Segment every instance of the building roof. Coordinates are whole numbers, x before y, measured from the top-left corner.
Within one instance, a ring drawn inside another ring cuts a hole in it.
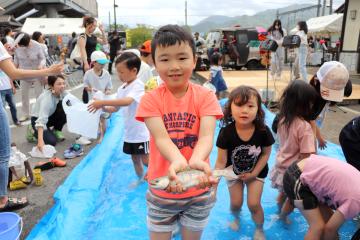
[[[337,8],[334,12],[337,13],[344,13],[345,7],[345,3],[342,4],[342,5]]]
[[[0,24],[5,25],[3,24],[7,24],[11,26],[17,27],[21,27],[23,25],[20,22],[16,21],[14,17],[11,15],[0,15]]]

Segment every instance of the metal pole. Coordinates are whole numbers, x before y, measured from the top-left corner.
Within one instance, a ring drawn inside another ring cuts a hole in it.
[[[323,0],[322,12],[322,16],[325,16],[326,2],[326,0]]]
[[[113,5],[114,9],[114,30],[117,31],[116,16],[116,10],[117,4],[116,6],[115,0],[114,1],[114,7]]]
[[[111,32],[111,15],[110,10],[108,16],[109,14],[109,32]]]
[[[317,11],[317,17],[321,16],[320,15],[320,12],[321,0],[318,0]]]
[[[333,12],[333,0],[330,0],[330,11],[329,9],[330,16]]]
[[[189,25],[187,23],[187,1],[185,1],[185,26]]]

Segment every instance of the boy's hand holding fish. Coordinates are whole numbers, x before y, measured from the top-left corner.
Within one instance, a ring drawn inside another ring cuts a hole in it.
[[[192,167],[205,168],[206,170],[201,170],[190,168],[190,164],[185,166],[185,164],[180,162],[175,161],[170,165],[169,172],[169,176],[165,176],[154,179],[150,181],[150,187],[156,189],[160,189],[165,190],[169,192],[175,193],[179,193],[184,191],[188,188],[195,187],[202,188],[211,187],[212,185],[216,185],[218,181],[221,176],[225,177],[228,180],[234,180],[240,177],[234,173],[231,165],[225,169],[218,169],[211,172],[210,167],[204,162],[207,166],[201,164],[197,165],[193,163]],[[210,175],[207,173],[204,171],[210,171]],[[209,167],[207,170],[205,167]]]
[[[190,187],[204,188],[211,187],[212,185],[217,183],[217,180],[212,176],[212,172],[210,166],[206,162],[202,161],[189,161],[189,163],[185,160],[180,160],[172,162],[169,167],[169,176],[168,174],[169,183],[166,189],[166,191],[174,193],[180,193],[185,191],[189,186],[183,183],[179,178],[177,173],[186,171],[190,169],[196,170],[200,170],[206,174],[199,174],[196,180],[192,180],[197,182],[196,186],[192,186]]]

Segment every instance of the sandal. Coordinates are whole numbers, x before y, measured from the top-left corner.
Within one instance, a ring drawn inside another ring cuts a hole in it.
[[[14,180],[9,183],[9,189],[12,190],[17,190],[22,189],[27,187],[27,184],[25,183],[20,179],[18,180]]]
[[[65,167],[66,165],[66,161],[59,159],[61,158],[53,157],[54,158],[50,159],[50,163],[51,162],[53,163],[55,167]]]
[[[6,212],[15,210],[20,209],[28,205],[29,204],[26,198],[18,199],[20,198],[8,198],[8,200],[4,207],[0,208],[0,212]]]

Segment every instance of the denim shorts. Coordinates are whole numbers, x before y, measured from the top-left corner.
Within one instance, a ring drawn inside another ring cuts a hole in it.
[[[283,188],[285,193],[289,199],[293,206],[294,204],[294,200],[301,200],[304,210],[309,210],[317,208],[319,204],[318,205],[318,200],[316,197],[307,186],[303,184],[300,180],[301,171],[297,165],[296,163],[293,163],[286,171],[283,178]]]
[[[202,231],[207,224],[210,212],[216,201],[215,193],[212,189],[198,196],[182,199],[169,199],[160,197],[155,195],[149,189],[146,195],[148,212],[147,215],[147,222],[148,230],[152,232],[172,232],[176,230],[178,223],[192,231]]]

